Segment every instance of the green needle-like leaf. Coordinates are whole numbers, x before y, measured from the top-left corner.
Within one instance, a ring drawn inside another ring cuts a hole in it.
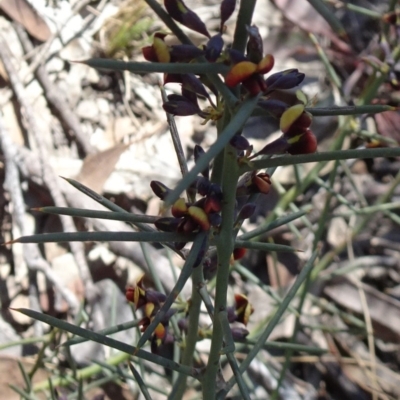
[[[43,234],[31,235],[22,237],[9,242],[6,244],[21,243],[38,243],[61,242],[71,242],[100,241],[115,242],[124,241],[157,242],[157,243],[174,242],[188,242],[193,241],[197,234],[184,234],[165,232],[126,232],[122,231],[120,232],[67,232]]]
[[[372,148],[364,149],[340,150],[293,156],[289,155],[267,159],[252,161],[250,165],[246,164],[241,166],[240,171],[241,174],[253,170],[282,166],[301,164],[305,163],[337,160],[358,159],[362,159],[382,157],[400,157],[400,147],[394,147],[392,148]]]
[[[145,399],[146,400],[152,400],[152,399],[146,385],[141,376],[135,368],[133,364],[131,363],[129,363],[129,367],[131,371],[134,376],[135,380],[137,383]]]
[[[46,213],[58,215],[67,215],[75,217],[104,219],[119,221],[137,223],[135,222],[144,223],[153,223],[161,217],[156,216],[135,214],[130,213],[126,212],[116,212],[102,211],[87,209],[82,209],[66,207],[56,207],[51,206],[47,207],[35,208],[31,210]]]
[[[364,105],[363,106],[359,106],[327,107],[309,107],[304,110],[308,112],[317,117],[320,116],[328,116],[351,115],[374,114],[389,111],[395,111],[399,109],[396,107],[385,105]]]
[[[71,333],[75,335],[83,337],[87,339],[110,347],[118,350],[122,352],[130,354],[172,370],[197,378],[198,378],[196,369],[183,366],[173,361],[146,351],[97,333],[80,327],[54,317],[31,310],[23,308],[11,309],[17,311],[33,319],[38,320],[52,326]]]
[[[230,67],[220,63],[162,63],[140,62],[128,62],[108,59],[94,58],[80,62],[94,68],[117,71],[128,71],[134,73],[138,73],[142,74],[147,73],[175,73],[186,74],[190,73],[197,74],[225,74],[229,71]]]
[[[307,209],[302,210],[277,219],[265,225],[261,225],[261,226],[255,229],[245,233],[239,236],[238,239],[243,241],[248,240],[259,237],[261,235],[267,232],[280,226],[285,225],[307,214],[312,207],[307,207]]]
[[[252,241],[236,240],[235,243],[235,248],[242,248],[253,249],[271,252],[273,251],[280,252],[296,252],[301,251],[290,246],[271,243],[267,243]]]

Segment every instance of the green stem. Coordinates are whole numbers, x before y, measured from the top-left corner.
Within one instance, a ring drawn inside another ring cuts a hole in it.
[[[186,338],[184,351],[182,357],[181,364],[190,367],[193,363],[193,356],[198,338],[199,319],[202,300],[198,290],[199,285],[204,284],[203,273],[203,267],[197,267],[192,274],[192,293],[190,302],[188,326],[188,332]],[[173,400],[181,400],[186,389],[187,376],[183,374],[179,374],[174,386],[168,399]]]
[[[234,34],[234,40],[232,46],[232,48],[237,50],[243,53],[246,47],[247,40],[248,34],[246,27],[247,25],[251,25],[254,9],[256,4],[256,0],[241,0],[240,5],[237,21]]]
[[[213,321],[213,331],[211,347],[208,362],[203,379],[203,399],[214,399],[216,392],[216,379],[219,367],[220,352],[223,340],[223,333],[218,315],[219,311],[226,309],[227,294],[229,275],[230,261],[234,246],[234,239],[232,235],[233,228],[236,197],[235,195],[238,176],[237,151],[232,146],[228,145],[225,149],[224,158],[224,164],[222,186],[223,197],[222,218],[220,233],[217,239],[217,250],[218,262],[216,282],[215,311]]]

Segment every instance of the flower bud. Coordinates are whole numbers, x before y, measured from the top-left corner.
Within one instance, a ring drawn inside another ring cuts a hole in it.
[[[220,32],[222,33],[224,29],[224,25],[227,20],[228,20],[235,10],[236,0],[223,0],[221,3],[220,7],[221,17]]]
[[[168,101],[163,104],[163,109],[168,113],[177,116],[187,116],[197,114],[202,114],[201,110],[196,103],[192,102],[186,97],[179,95],[174,94],[172,95],[168,95]]]
[[[147,302],[150,302],[156,304],[164,303],[166,299],[167,298],[165,294],[162,293],[151,289],[147,289],[145,292],[145,297]]]
[[[248,203],[244,205],[239,212],[238,217],[237,215],[237,220],[242,221],[251,217],[254,213],[256,208],[256,204],[254,203]]]
[[[167,11],[170,16],[177,21],[188,28],[193,30],[210,38],[210,36],[204,23],[198,16],[198,15],[187,7],[182,0],[164,0],[164,4]]]
[[[242,341],[248,336],[249,332],[247,329],[240,327],[233,327],[231,328],[232,336],[233,340],[238,342]]]
[[[171,191],[167,186],[162,183],[158,181],[151,181],[150,184],[152,190],[154,194],[162,200],[166,200],[165,199],[170,192]]]
[[[209,39],[205,48],[205,56],[208,62],[214,62],[218,59],[221,54],[223,48],[224,42],[222,38],[221,34],[216,34]]]
[[[183,88],[191,92],[208,99],[210,97],[200,79],[198,78],[193,74],[182,74],[181,77],[182,84]]]
[[[233,137],[230,141],[231,146],[233,146],[236,150],[241,151],[243,151],[249,148],[250,147],[250,143],[249,142],[246,138],[239,134],[234,136]]]
[[[305,77],[305,73],[299,73],[297,69],[288,69],[271,75],[266,79],[266,83],[269,90],[284,89],[290,89],[295,87],[299,85],[303,81]]]
[[[181,332],[183,332],[187,333],[188,331],[189,323],[188,318],[180,318],[177,323],[179,328]]]
[[[249,35],[249,39],[247,45],[247,56],[250,61],[257,64],[262,60],[263,56],[263,42],[257,26],[253,25],[254,26],[246,26],[246,29]]]

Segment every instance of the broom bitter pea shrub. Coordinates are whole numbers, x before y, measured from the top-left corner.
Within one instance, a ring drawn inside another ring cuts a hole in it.
[[[154,0],[145,0],[171,32],[155,32],[151,44],[141,49],[146,63],[93,59],[85,62],[92,67],[113,70],[126,70],[136,73],[164,72],[163,85],[180,84],[181,94],[168,94],[163,104],[166,113],[179,117],[197,114],[200,123],[214,123],[217,131],[214,144],[206,150],[197,144],[194,149],[195,165],[172,190],[161,181],[152,181],[150,185],[155,195],[161,199],[171,215],[157,218],[146,224],[130,221],[140,230],[135,240],[151,241],[152,231],[161,243],[165,231],[165,244],[185,258],[185,264],[173,290],[168,294],[146,287],[142,278],[126,290],[126,298],[144,315],[138,323],[143,334],[129,356],[143,357],[178,372],[169,399],[181,399],[186,389],[188,376],[199,381],[204,399],[224,398],[235,383],[242,397],[249,400],[251,392],[241,377],[285,312],[290,309],[290,302],[311,272],[318,253],[317,240],[311,257],[263,331],[258,335],[247,357],[240,363],[235,357],[235,341],[244,342],[248,333],[246,326],[256,305],[251,305],[243,293],[235,293],[233,305],[227,302],[230,266],[245,255],[247,248],[296,251],[290,247],[258,242],[253,240],[279,224],[291,222],[292,216],[283,217],[236,238],[244,220],[254,215],[256,196],[269,194],[272,173],[277,166],[319,161],[318,165],[302,184],[299,190],[305,190],[327,160],[400,155],[399,148],[388,148],[342,151],[343,138],[353,115],[395,110],[388,106],[365,104],[366,99],[372,99],[383,80],[379,73],[371,78],[376,92],[367,91],[359,102],[360,106],[326,108],[322,109],[309,107],[307,98],[301,90],[294,91],[304,80],[305,74],[294,68],[269,74],[274,65],[274,55],[263,53],[263,42],[257,27],[251,24],[255,1],[240,1],[233,43],[225,44],[226,24],[236,8],[236,0],[221,0],[219,31],[212,35],[196,13],[179,0],[164,0],[164,8]],[[249,140],[242,136],[242,130],[249,117],[258,114],[272,116],[278,120],[282,135],[255,153]],[[341,133],[331,152],[317,153],[317,141],[311,129],[314,115],[349,115],[341,121]],[[171,361],[159,356],[163,347],[174,342],[183,348],[180,360]],[[207,362],[203,364],[195,355],[197,342],[206,336],[212,340]],[[127,213],[76,182],[74,186],[98,201],[120,216]],[[77,333],[89,339],[101,341],[100,337],[48,317],[45,322]],[[205,40],[196,47],[174,21],[202,35]],[[233,370],[233,378],[225,382],[220,374],[221,356],[227,360]],[[192,281],[192,298],[187,300],[180,299],[180,292],[190,277]],[[203,302],[211,320],[210,327],[198,326]],[[399,19],[393,17],[394,10],[382,16],[382,21],[396,25]],[[52,241],[50,234],[45,240],[34,236],[22,239],[26,241]],[[169,45],[167,39],[172,33],[182,44]],[[330,26],[341,26],[333,15],[328,15]],[[397,61],[400,52],[397,45],[393,50],[392,59]],[[151,354],[142,350],[148,339],[151,343]],[[39,319],[41,315],[27,310],[20,310]],[[88,212],[88,216],[102,218],[101,213]],[[179,197],[185,190],[190,194],[188,198]],[[300,211],[293,214],[293,219],[305,214]],[[170,322],[175,321],[177,329],[171,329]],[[52,208],[52,212],[62,214],[62,210]],[[84,210],[79,210],[79,216],[85,216]],[[186,249],[194,239],[190,252]],[[144,229],[147,236],[139,237]],[[103,343],[116,346],[105,339]],[[181,161],[186,158],[178,152]],[[174,233],[179,240],[172,240]],[[79,240],[79,234],[72,240]]]

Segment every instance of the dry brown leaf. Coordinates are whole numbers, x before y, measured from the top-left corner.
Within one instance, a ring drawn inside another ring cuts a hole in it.
[[[268,275],[270,280],[270,284],[272,288],[276,289],[280,289],[287,288],[293,281],[294,277],[291,273],[286,266],[277,260],[275,261],[272,256],[268,254],[267,257]]]
[[[361,283],[364,292],[366,297],[369,311],[374,331],[374,336],[384,341],[397,342],[400,340],[400,301],[397,300],[379,291],[368,285]],[[363,308],[358,290],[355,284],[351,282],[348,278],[340,277],[332,280],[324,289],[324,294],[341,306],[353,311],[358,314],[363,314]]]
[[[320,34],[331,35],[332,31],[329,25],[325,20],[310,4],[307,0],[274,0],[275,5],[279,8],[285,17],[287,19],[305,31]]]
[[[329,37],[336,45],[340,49],[346,52],[350,51],[350,47],[335,34],[328,23],[311,5],[307,0],[273,0],[273,2],[281,11],[285,18],[303,30],[312,33]]]
[[[41,41],[45,41],[49,39],[51,35],[51,32],[47,24],[32,6],[25,0],[0,0],[0,8],[13,20],[22,24],[29,34]]]
[[[114,169],[115,166],[121,155],[129,146],[129,144],[117,144],[116,146],[101,152],[87,156],[84,161],[81,170],[77,176],[77,180],[98,193],[102,191],[104,184]]]
[[[383,136],[393,139],[398,143],[400,143],[400,112],[396,111],[388,111],[381,113],[374,115],[378,132]]]

